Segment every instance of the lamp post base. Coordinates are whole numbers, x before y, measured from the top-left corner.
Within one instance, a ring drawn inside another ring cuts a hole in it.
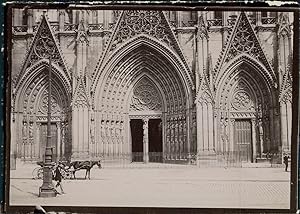
[[[56,197],[56,191],[52,182],[52,171],[49,163],[46,163],[43,169],[44,170],[43,179],[43,183],[41,187],[39,189],[39,197]]]
[[[48,186],[49,187],[42,187],[44,186],[40,187],[39,192],[39,197],[43,197],[45,198],[52,197],[56,197],[56,193],[54,189],[55,188],[52,188]]]

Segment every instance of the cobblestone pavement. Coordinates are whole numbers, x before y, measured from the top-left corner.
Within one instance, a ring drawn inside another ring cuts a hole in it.
[[[140,167],[134,168],[106,168],[100,169],[94,168],[91,172],[91,180],[83,180],[85,172],[80,170],[76,175],[79,179],[77,180],[63,180],[64,188],[67,194],[58,196],[54,198],[38,198],[38,191],[42,183],[42,180],[33,180],[30,176],[31,168],[21,167],[17,170],[11,170],[10,191],[10,205],[33,205],[37,204],[44,205],[102,206],[116,206],[167,207],[194,207],[201,208],[205,207],[238,208],[289,208],[290,181],[290,173],[281,168],[199,168],[191,166],[186,166],[182,167],[178,166],[173,168],[144,168]]]

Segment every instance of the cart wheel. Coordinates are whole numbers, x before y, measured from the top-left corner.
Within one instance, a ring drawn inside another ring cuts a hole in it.
[[[34,168],[34,169],[32,173],[33,179],[40,179],[38,177],[38,173],[41,168],[42,167],[38,167]]]
[[[66,171],[65,174],[65,179],[71,179],[72,175],[72,173],[68,171]]]
[[[42,167],[38,170],[37,175],[38,180],[39,179],[43,179],[43,168]]]

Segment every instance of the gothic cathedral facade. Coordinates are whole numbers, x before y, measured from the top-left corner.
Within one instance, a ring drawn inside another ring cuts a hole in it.
[[[102,10],[14,9],[12,24],[11,105],[11,157],[27,161],[43,160],[47,138],[47,124],[49,69],[51,69],[51,144],[54,160],[73,160],[100,159],[114,161],[122,160],[129,163],[133,161],[172,163],[193,163],[201,165],[207,162],[257,162],[267,157],[267,154],[280,154],[291,151],[292,103],[293,14],[288,12],[190,11],[112,10]]]

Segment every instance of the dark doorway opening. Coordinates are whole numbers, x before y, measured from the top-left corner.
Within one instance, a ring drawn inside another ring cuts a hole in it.
[[[135,162],[142,162],[143,160],[143,123],[142,119],[131,119],[130,122],[131,133],[132,141],[132,161]]]
[[[150,119],[149,122],[149,128],[148,132],[149,136],[149,161],[152,162],[162,162],[162,123],[161,119]]]

